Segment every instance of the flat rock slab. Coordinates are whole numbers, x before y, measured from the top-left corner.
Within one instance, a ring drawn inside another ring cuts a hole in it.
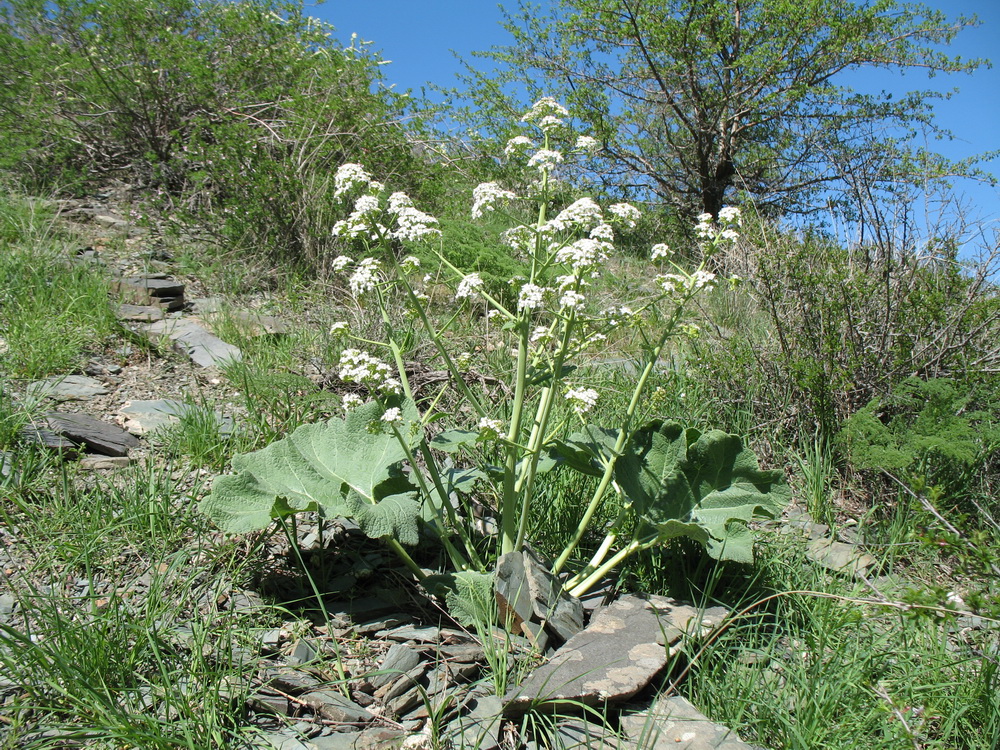
[[[183,417],[193,410],[200,409],[196,405],[169,399],[139,400],[126,402],[119,411],[119,415],[123,418],[125,430],[133,435],[140,436],[148,435],[162,429],[166,429],[178,424]],[[213,412],[219,424],[220,434],[224,436],[231,435],[234,429],[232,418]]]
[[[110,470],[124,468],[131,464],[131,460],[127,457],[93,456],[86,456],[81,458],[79,465],[80,469],[85,470]]]
[[[27,393],[38,398],[48,398],[58,401],[87,400],[100,395],[105,395],[109,392],[106,386],[100,381],[90,377],[74,375],[52,377],[29,384]]]
[[[65,414],[51,411],[46,417],[49,428],[54,432],[67,438],[77,444],[86,446],[90,451],[104,456],[125,457],[130,449],[138,447],[140,443],[138,439],[120,428],[84,414]]]
[[[625,596],[597,613],[589,626],[571,638],[547,663],[530,674],[522,684],[512,689],[505,697],[507,714],[518,714],[537,704],[582,703],[591,707],[603,702],[617,702],[629,699],[648,685],[666,665],[673,646],[688,632],[714,627],[728,614],[721,606],[701,610],[665,597],[649,597]]]
[[[21,438],[27,442],[35,444],[52,451],[71,456],[79,454],[79,448],[74,442],[50,430],[35,424],[29,424],[21,428],[20,432]]]
[[[829,539],[818,538],[810,541],[806,549],[806,556],[810,559],[824,567],[836,572],[857,577],[865,577],[869,569],[876,564],[876,560],[872,556],[860,551],[853,545]]]
[[[220,366],[228,362],[241,360],[242,356],[240,349],[223,341],[203,327],[198,320],[190,319],[173,319],[157,321],[146,327],[147,335],[155,341],[165,337],[172,341],[173,348],[185,354],[198,365],[206,368]]]
[[[680,695],[660,698],[648,713],[628,716],[622,720],[622,728],[645,750],[755,750],[755,746],[747,744],[728,728],[710,720]]]
[[[149,323],[161,320],[165,317],[165,312],[160,306],[146,305],[139,305],[123,303],[118,306],[117,317],[123,320],[135,322],[144,322]]]

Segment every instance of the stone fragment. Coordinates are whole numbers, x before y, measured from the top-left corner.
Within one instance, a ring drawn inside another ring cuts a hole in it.
[[[28,384],[28,394],[37,398],[49,398],[57,401],[88,400],[96,396],[108,394],[108,390],[102,382],[91,377],[73,375],[55,376]]]
[[[306,672],[289,669],[272,669],[266,673],[264,684],[290,694],[295,695],[319,688],[322,683],[316,678]]]
[[[417,666],[420,662],[420,655],[416,650],[398,642],[387,651],[378,667],[378,672],[368,677],[369,681],[374,688],[378,688]]]
[[[309,750],[360,750],[362,746],[358,744],[361,740],[361,733],[351,732],[335,732],[310,738],[306,743]],[[379,748],[391,748],[394,746],[390,743],[371,746]],[[389,733],[396,730],[383,730]]]
[[[78,446],[70,440],[50,430],[36,425],[30,424],[22,427],[20,433],[23,440],[53,451],[71,456],[77,455],[79,451]]]
[[[588,627],[574,636],[545,664],[530,674],[522,684],[511,689],[505,698],[508,713],[518,713],[539,702],[554,704],[570,702],[593,706],[603,701],[612,702],[627,700],[648,685],[665,666],[672,648],[690,628],[714,627],[727,613],[719,606],[703,611],[667,598],[655,596],[644,599],[634,596],[626,596],[597,613]]]
[[[558,722],[555,728],[553,746],[566,750],[589,750],[593,748],[600,748],[604,750],[627,750],[630,746],[629,742],[620,740],[610,728],[585,721],[578,718],[567,718]]]
[[[113,283],[113,289],[125,303],[147,306],[152,305],[159,305],[161,300],[168,299],[175,300],[180,299],[182,307],[185,285],[162,274],[149,274],[145,275],[120,279]]]
[[[870,555],[860,552],[855,546],[830,539],[819,538],[811,541],[808,545],[805,553],[808,558],[824,567],[833,571],[857,577],[866,577],[868,570],[876,564],[876,560]]]
[[[364,723],[372,719],[373,715],[367,710],[351,701],[342,694],[334,690],[317,690],[304,695],[301,699],[318,714],[327,720],[339,723]]]
[[[665,696],[658,699],[650,711],[624,717],[621,721],[622,728],[632,740],[645,750],[754,750],[754,746],[747,744],[729,729],[710,720],[685,699],[679,696]]]
[[[452,723],[453,734],[461,738],[461,746],[466,747],[478,748],[482,750],[494,750],[500,747],[501,741],[501,730],[503,719],[503,705],[501,699],[495,696],[484,696],[475,699],[472,709],[468,714],[457,717]]]
[[[375,692],[375,697],[386,704],[409,690],[415,687],[418,682],[423,676],[428,666],[424,664],[419,664],[406,673],[397,677],[392,681],[384,685]]]
[[[110,470],[128,467],[131,463],[131,459],[127,457],[89,456],[84,456],[79,462],[79,468],[83,470]]]
[[[119,416],[123,418],[125,430],[133,435],[140,436],[150,435],[158,430],[170,427],[179,423],[181,418],[192,410],[201,408],[195,405],[169,399],[161,399],[149,401],[139,400],[126,402],[119,410]],[[231,435],[235,427],[232,419],[215,412],[219,425],[220,434],[224,436]]]
[[[403,642],[409,641],[413,641],[421,643],[437,643],[440,639],[441,629],[433,626],[423,627],[408,625],[404,625],[387,631],[380,631],[377,635],[391,640]]]
[[[540,631],[544,627],[562,643],[581,630],[583,625],[583,607],[580,601],[564,592],[560,583],[537,558],[528,552],[513,552],[502,556],[497,562],[496,571],[495,591],[501,620],[510,624],[513,630],[522,634],[532,641],[539,650],[544,650],[548,640]]]
[[[404,730],[386,727],[372,727],[364,730],[355,737],[354,744],[354,750],[397,750],[402,747],[408,735]]]
[[[117,307],[117,317],[122,320],[137,322],[144,322],[148,323],[158,321],[164,318],[165,312],[159,305],[139,305],[123,303]]]
[[[287,656],[287,662],[292,665],[304,664],[315,661],[320,657],[318,648],[308,639],[302,638],[295,643],[291,653]]]
[[[93,214],[93,220],[94,222],[108,228],[115,228],[125,230],[129,228],[129,222],[120,217],[109,214]]]
[[[140,443],[138,439],[120,428],[85,414],[70,414],[51,412],[46,415],[47,424],[52,430],[79,445],[85,445],[90,451],[106,456],[125,457],[130,449],[138,447]]]
[[[185,354],[197,364],[203,367],[217,367],[232,361],[238,361],[243,357],[240,349],[223,341],[203,327],[196,319],[187,319],[168,319],[155,322],[146,327],[147,335],[155,341],[165,337],[172,342],[173,348]]]

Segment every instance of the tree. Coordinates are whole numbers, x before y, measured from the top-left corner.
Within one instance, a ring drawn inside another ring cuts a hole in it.
[[[556,96],[582,121],[590,124],[603,146],[601,176],[610,185],[655,197],[688,213],[703,211],[716,215],[733,189],[750,194],[761,208],[780,212],[809,210],[809,198],[831,189],[849,170],[855,178],[867,159],[925,166],[932,156],[909,148],[916,127],[945,134],[934,126],[932,102],[947,95],[923,89],[898,97],[857,92],[839,82],[842,73],[866,67],[894,70],[921,69],[929,73],[971,71],[986,63],[949,56],[940,51],[961,29],[978,23],[974,17],[948,21],[942,13],[921,6],[886,0],[858,4],[850,0],[553,0],[547,11],[520,1],[517,13],[504,12],[514,43],[483,54],[501,66],[490,75],[469,70],[474,108],[495,121],[496,106],[509,109],[512,89]],[[939,174],[968,169],[933,157],[933,169]],[[474,125],[490,128],[485,118]]]

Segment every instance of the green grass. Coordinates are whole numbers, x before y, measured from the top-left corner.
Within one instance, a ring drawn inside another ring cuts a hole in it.
[[[89,352],[97,351],[116,331],[116,322],[108,302],[108,280],[104,274],[86,265],[72,263],[69,259],[70,242],[53,229],[52,219],[33,202],[10,195],[0,198],[0,226],[9,239],[0,258],[0,324],[4,343],[0,355],[0,370],[12,378],[37,378],[53,374],[68,374],[80,368]]]

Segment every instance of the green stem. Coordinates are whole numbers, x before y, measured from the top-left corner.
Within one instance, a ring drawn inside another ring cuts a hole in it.
[[[629,557],[635,553],[654,546],[659,540],[658,535],[644,540],[634,539],[626,546],[605,563],[594,571],[582,581],[577,583],[574,579],[567,583],[566,587],[570,596],[579,597],[585,594],[609,572]]]
[[[671,336],[683,310],[687,297],[676,308],[655,346],[650,350],[650,354],[634,390],[622,422],[611,456],[606,463],[603,475],[572,538],[553,565],[553,574],[559,574],[583,538],[608,488],[612,483],[616,464],[624,449],[631,432],[631,425],[647,383],[658,361],[664,347]]]

